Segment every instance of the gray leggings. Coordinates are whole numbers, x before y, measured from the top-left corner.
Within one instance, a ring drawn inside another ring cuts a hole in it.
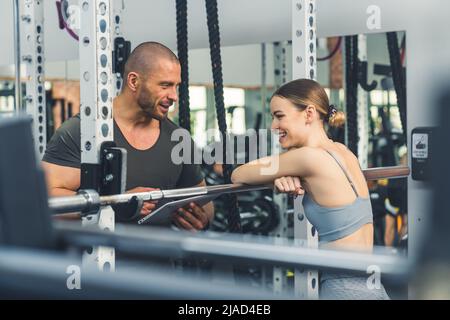
[[[367,278],[344,274],[322,273],[320,277],[319,298],[325,300],[390,300],[382,284],[379,289],[370,289],[367,285]]]

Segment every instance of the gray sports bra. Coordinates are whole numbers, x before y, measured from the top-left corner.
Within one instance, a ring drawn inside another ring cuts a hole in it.
[[[353,203],[339,207],[324,207],[317,204],[306,192],[302,201],[306,216],[311,224],[316,228],[319,236],[319,241],[329,242],[343,238],[355,232],[364,225],[368,223],[373,223],[373,216],[370,198],[363,198],[359,196],[355,187],[347,172],[341,163],[330,151],[326,150],[335,160],[343,171],[357,197]]]

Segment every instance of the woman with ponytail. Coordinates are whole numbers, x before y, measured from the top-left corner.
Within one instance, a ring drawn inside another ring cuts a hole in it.
[[[339,127],[345,123],[345,114],[330,103],[325,91],[316,81],[305,79],[298,79],[285,84],[273,94],[270,105],[272,118],[272,129],[278,133],[281,146],[287,151],[281,154],[256,160],[235,169],[232,175],[232,183],[259,184],[273,183],[277,191],[296,195],[304,194],[303,203],[306,216],[318,232],[320,247],[363,250],[370,252],[373,246],[373,217],[367,184],[357,159],[353,153],[342,144],[332,141],[326,133],[327,127]],[[367,278],[346,274],[322,273],[320,279],[319,297],[323,299],[389,299],[383,287],[375,288],[367,288]]]

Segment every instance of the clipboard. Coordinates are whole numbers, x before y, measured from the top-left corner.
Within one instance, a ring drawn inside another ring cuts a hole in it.
[[[170,225],[172,222],[172,218],[174,214],[178,209],[187,205],[192,202],[196,203],[197,205],[202,206],[215,199],[221,195],[219,194],[212,194],[208,195],[202,195],[171,201],[164,203],[148,215],[137,221],[139,225],[149,224],[154,225]]]

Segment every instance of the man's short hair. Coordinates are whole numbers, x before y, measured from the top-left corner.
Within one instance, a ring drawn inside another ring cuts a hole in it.
[[[167,47],[160,43],[156,42],[145,42],[138,45],[131,53],[126,62],[124,70],[124,79],[127,79],[129,72],[136,72],[140,74],[147,74],[151,72],[154,66],[156,61],[160,59],[168,59],[179,63],[178,57]]]

